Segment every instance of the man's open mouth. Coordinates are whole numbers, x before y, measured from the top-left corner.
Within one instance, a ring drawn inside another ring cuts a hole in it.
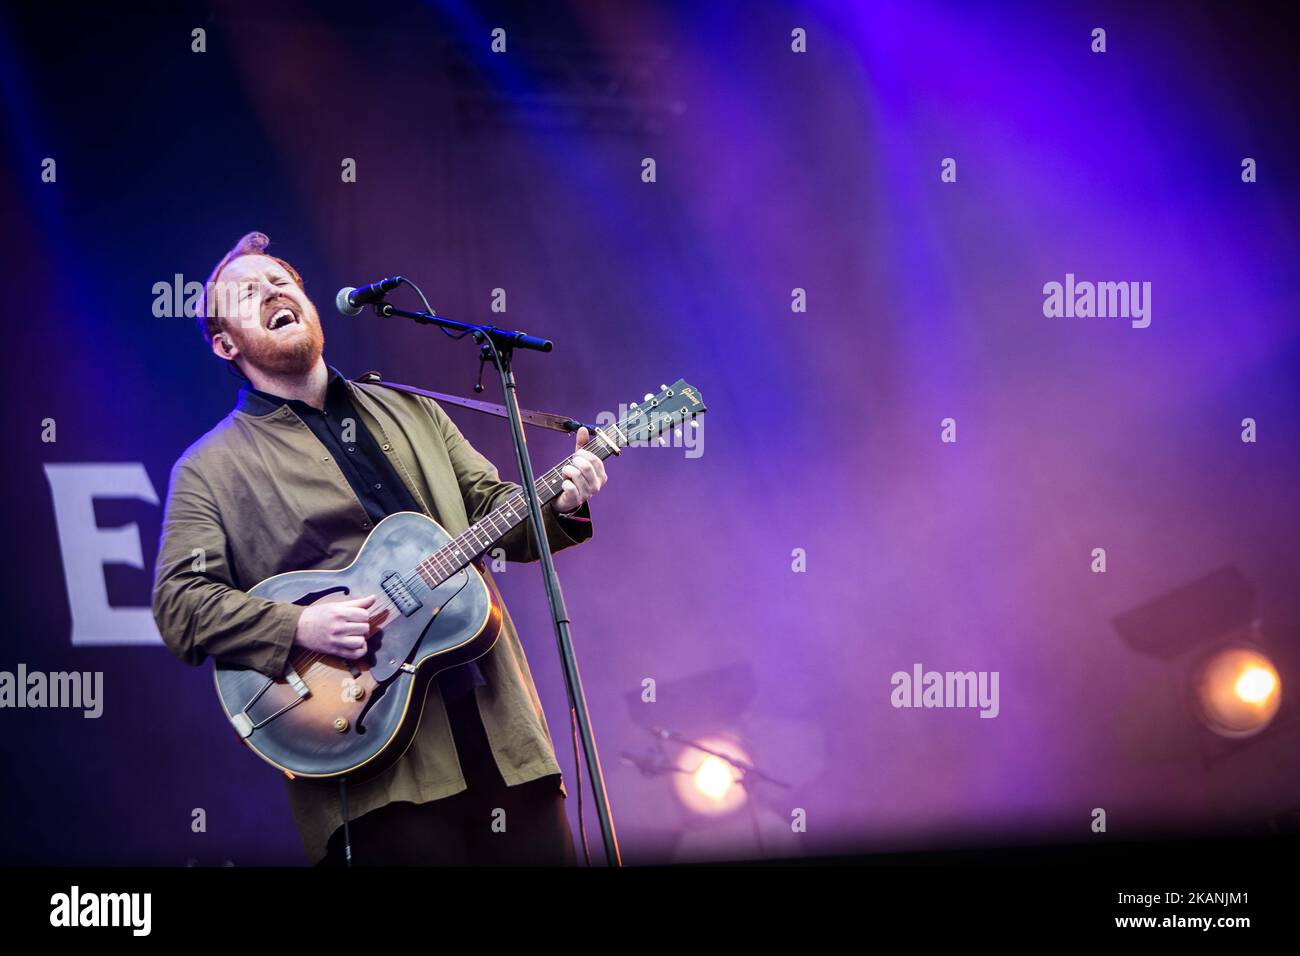
[[[300,323],[300,319],[294,309],[288,306],[281,306],[269,313],[264,322],[265,327],[270,331],[276,331]]]

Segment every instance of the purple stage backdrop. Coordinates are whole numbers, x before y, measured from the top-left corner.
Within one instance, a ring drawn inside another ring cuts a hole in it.
[[[593,503],[594,539],[557,559],[625,861],[736,859],[892,848],[1071,840],[1121,836],[1278,828],[1300,808],[1300,723],[1293,705],[1300,511],[1300,328],[1296,300],[1299,146],[1294,24],[1230,4],[1081,5],[921,3],[487,4],[148,3],[91,12],[55,4],[0,12],[0,221],[6,271],[6,607],[0,671],[13,676],[3,721],[0,863],[302,864],[281,777],[238,745],[212,693],[211,667],[186,668],[161,645],[147,606],[169,468],[179,453],[230,409],[236,385],[184,315],[186,292],[242,234],[257,228],[301,274],[324,319],[327,360],[343,370],[469,395],[478,372],[475,348],[407,322],[335,313],[334,290],[399,273],[415,279],[442,314],[529,330],[557,348],[517,359],[522,404],[593,420],[682,377],[700,389],[711,411],[685,438],[611,459],[609,485]],[[1206,732],[1188,700],[1197,655],[1242,633],[1266,649],[1281,671],[1283,707],[1265,733],[1231,742]],[[515,563],[497,577],[526,646],[578,819],[568,714],[538,568]],[[723,776],[642,773],[666,761],[693,771],[700,752],[652,738],[652,727],[735,750],[773,778],[741,793]],[[93,706],[19,708],[18,671],[102,675]],[[1175,610],[1168,634],[1158,608],[1132,634],[1121,617],[1194,581],[1223,621]],[[455,409],[458,426],[514,480],[505,423]],[[926,707],[926,672],[973,674],[977,699]],[[572,447],[562,434],[531,432],[533,463],[545,469]],[[1228,614],[1225,580],[1247,595]]]

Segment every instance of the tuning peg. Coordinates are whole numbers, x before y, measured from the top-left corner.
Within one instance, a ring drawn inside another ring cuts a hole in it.
[[[661,391],[667,391],[668,387],[666,384],[661,384],[660,389],[661,387]]]
[[[643,400],[648,401],[653,398],[653,393],[645,393]]]

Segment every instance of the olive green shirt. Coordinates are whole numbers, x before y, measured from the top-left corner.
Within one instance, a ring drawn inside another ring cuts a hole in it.
[[[279,678],[283,675],[302,607],[245,594],[263,579],[289,570],[342,569],[354,559],[372,528],[370,519],[341,471],[317,437],[287,404],[259,416],[239,406],[179,457],[171,472],[154,583],[153,613],[165,643],[180,660],[196,666],[209,657]],[[455,536],[520,486],[500,479],[496,468],[471,446],[440,406],[429,398],[375,384],[347,382],[356,411],[423,510]],[[560,772],[544,714],[519,637],[503,604],[502,633],[490,651],[476,661],[487,684],[474,689],[478,708],[498,769],[508,786]],[[428,802],[466,790],[438,681],[430,681],[419,727],[409,748],[391,767],[370,780],[348,783],[348,816],[351,820],[393,801]],[[287,780],[290,806],[310,862],[322,860],[330,835],[343,823],[337,781],[299,778]],[[549,507],[543,509],[551,549],[558,550],[591,537],[591,523],[558,518]],[[535,540],[527,521],[498,542],[508,561],[536,561]],[[483,569],[489,588],[500,598],[490,574]],[[214,691],[213,712],[221,713]]]

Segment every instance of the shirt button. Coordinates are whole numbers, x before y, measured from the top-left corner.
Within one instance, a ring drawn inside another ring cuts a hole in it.
[[[361,526],[363,529],[367,529],[370,527],[370,523],[367,521],[363,522],[362,522]]]
[[[377,490],[381,489],[382,486],[381,483],[375,483],[374,485],[374,489]]]
[[[390,444],[384,444],[381,448],[385,451],[389,451],[391,447]]]
[[[355,446],[347,446],[347,450],[350,454],[355,452]]]

